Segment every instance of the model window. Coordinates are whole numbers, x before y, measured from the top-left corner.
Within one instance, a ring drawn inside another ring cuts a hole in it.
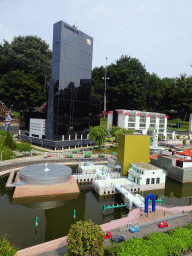
[[[151,180],[151,184],[154,184],[155,182],[155,178],[152,178]]]
[[[149,184],[150,184],[150,179],[148,179],[150,178],[146,179],[146,185]]]
[[[156,182],[157,184],[160,183],[160,178],[156,178]]]

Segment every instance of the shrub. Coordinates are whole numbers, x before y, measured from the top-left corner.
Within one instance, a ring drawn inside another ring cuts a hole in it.
[[[173,137],[170,137],[170,139],[173,139]]]
[[[11,246],[10,242],[7,240],[5,236],[1,237],[3,238],[0,237],[0,255],[10,256],[15,255],[17,251],[15,247],[13,246]]]
[[[190,144],[192,144],[192,140],[190,140]]]
[[[183,139],[183,145],[186,145],[186,141],[187,140]]]
[[[114,137],[110,137],[112,138],[107,138],[106,141],[109,142],[113,142],[114,141]]]
[[[161,139],[160,135],[159,137],[158,135],[158,141],[162,140]]]
[[[3,131],[0,131],[0,136],[4,138],[8,135],[7,134],[3,128]]]
[[[163,134],[162,139],[165,140],[165,136]]]
[[[32,147],[30,143],[26,142],[21,141],[23,142],[17,144],[16,146],[16,150],[20,151],[18,152],[27,151],[31,151],[32,149]]]
[[[178,139],[181,137],[178,135],[175,137]]]
[[[68,251],[69,251],[68,255],[86,255],[86,253],[89,253],[89,255],[103,255],[104,253],[104,234],[100,226],[93,223],[91,219],[89,221],[82,222],[84,221],[79,221],[72,225],[69,231],[68,238],[67,237],[68,243]]]
[[[7,147],[8,148],[3,148],[2,152],[3,150],[4,152],[2,154],[2,160],[8,160],[13,158],[14,154],[11,149]]]
[[[16,149],[17,145],[16,144],[13,140],[12,136],[8,133],[5,139],[4,144],[5,147],[8,147],[12,150]]]

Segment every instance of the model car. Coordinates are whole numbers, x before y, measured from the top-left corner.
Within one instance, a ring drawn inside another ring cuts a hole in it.
[[[87,154],[86,153],[85,158],[91,157],[91,154]]]
[[[104,157],[104,154],[99,154],[99,157]]]
[[[112,237],[112,235],[110,231],[107,231],[105,235],[103,237],[106,239],[108,239]]]
[[[168,223],[165,221],[164,221],[160,223],[159,222],[158,227],[163,228],[168,227]]]
[[[65,155],[65,158],[73,158],[73,156],[71,155]]]
[[[129,229],[129,231],[133,233],[139,231],[141,229],[137,226],[135,226]]]
[[[111,241],[114,242],[120,243],[121,242],[125,241],[125,240],[124,236],[120,236],[120,238],[117,234],[116,236],[111,237]]]

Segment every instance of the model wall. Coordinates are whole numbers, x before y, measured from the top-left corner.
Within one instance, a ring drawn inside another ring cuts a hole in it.
[[[146,135],[125,135],[119,134],[118,139],[118,148],[117,152],[118,154],[117,161],[121,163],[122,165],[122,173],[123,175],[127,175],[131,163],[138,162],[143,162],[148,164],[149,162],[149,156],[150,140],[150,136]]]

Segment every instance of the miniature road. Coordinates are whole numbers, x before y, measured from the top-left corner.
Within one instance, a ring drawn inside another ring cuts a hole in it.
[[[131,233],[130,231],[126,231],[120,232],[119,229],[109,230],[112,234],[113,235],[125,236],[125,239],[131,239],[136,235],[142,238],[152,233],[152,232],[156,232],[160,233],[161,232],[165,232],[173,229],[178,227],[186,225],[192,222],[192,216],[188,215],[185,215],[187,216],[177,218],[170,220],[167,221],[169,226],[165,228],[162,228],[162,229],[157,226],[160,221],[161,223],[161,220],[157,223],[145,226],[146,227],[141,227],[140,231],[139,232]],[[66,246],[61,248],[46,252],[39,254],[36,255],[38,256],[65,256],[63,255],[67,252],[67,248]],[[105,246],[109,245],[112,243],[110,239],[106,239],[105,242]],[[192,256],[192,253],[186,255],[191,256]]]

